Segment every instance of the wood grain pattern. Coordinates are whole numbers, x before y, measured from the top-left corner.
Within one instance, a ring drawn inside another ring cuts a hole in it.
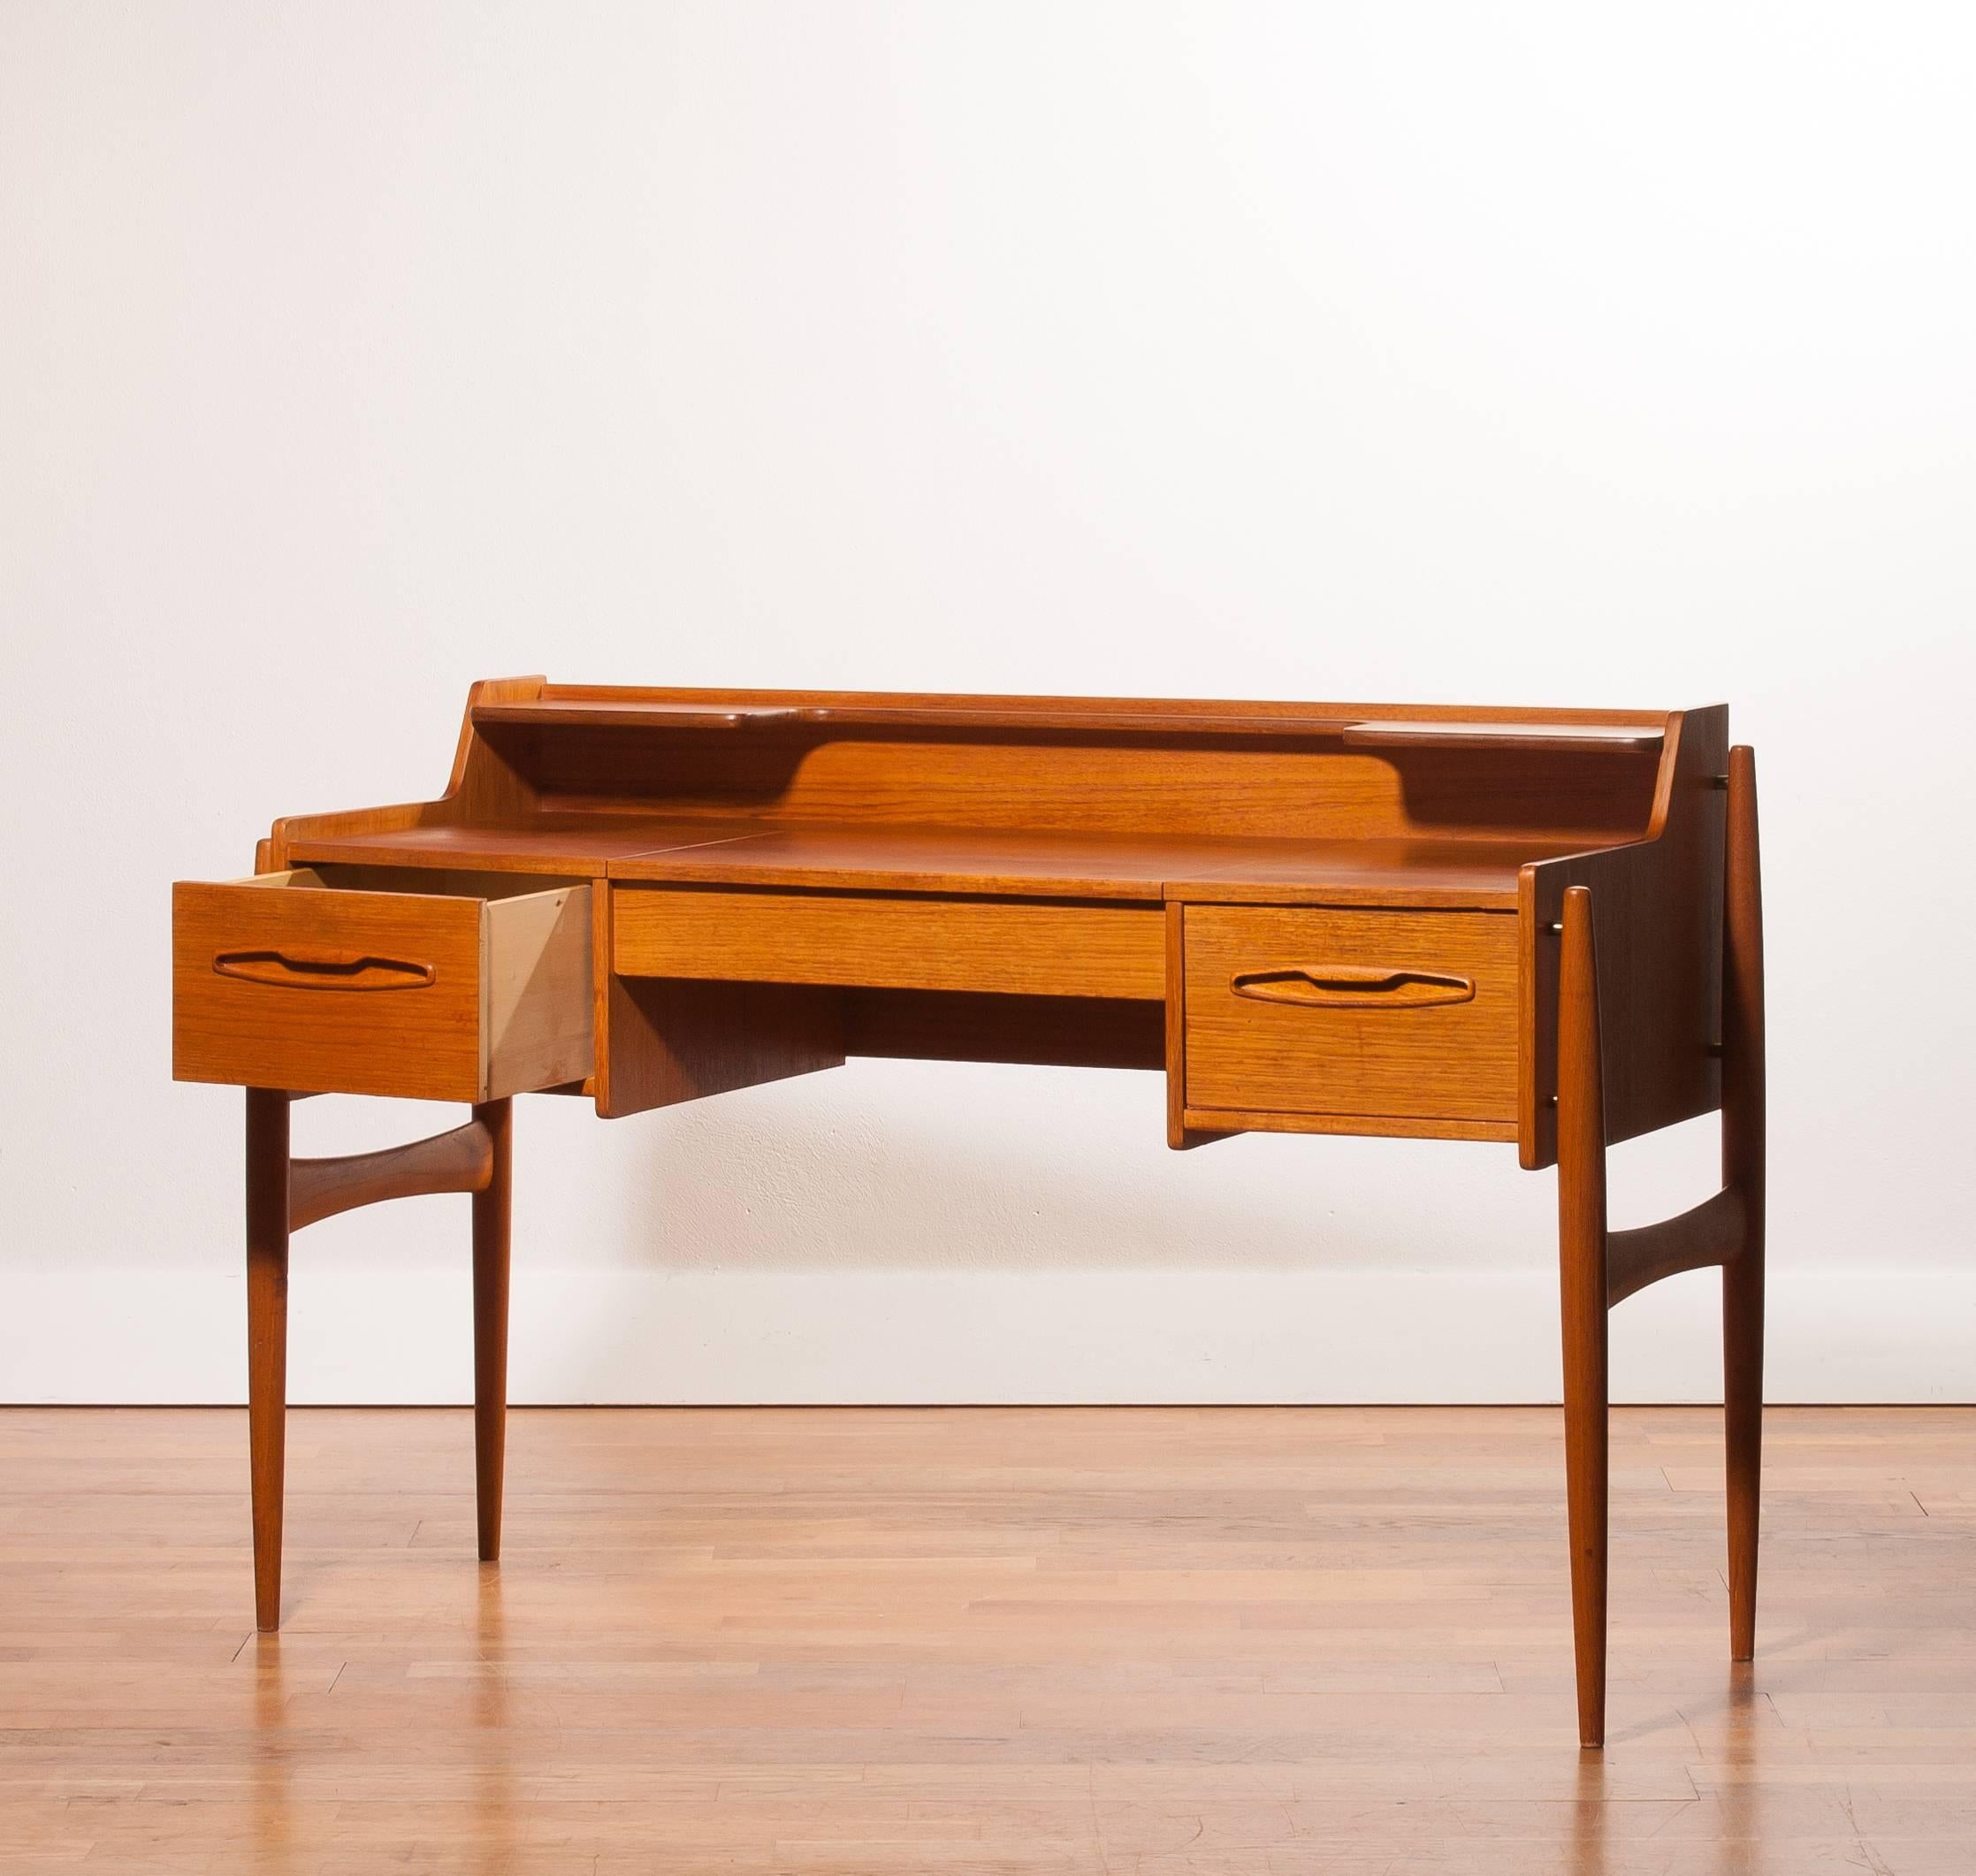
[[[481,1562],[496,1562],[500,1553],[505,1460],[513,1171],[512,1100],[501,1099],[476,1106],[472,1122],[487,1141],[488,1174],[472,1193],[471,1237],[474,1338],[474,1427],[477,1554]]]
[[[1094,736],[1017,729],[965,734],[858,732],[797,724],[707,736],[683,732],[633,736],[618,729],[485,728],[550,809],[616,809],[645,801],[679,816],[1177,837],[1528,841],[1566,851],[1637,837],[1644,831],[1659,764],[1653,753],[1521,752],[1508,762],[1493,748],[1353,750],[1276,739]]]
[[[1388,840],[1407,846],[1523,845],[1518,855],[1369,856],[1372,876],[1352,880],[1349,850],[1316,857],[1307,885],[1374,892],[1383,882],[1434,889],[1442,881],[1404,879],[1417,865],[1454,871],[1447,889],[1504,892],[1504,866],[1641,836],[1651,810],[1666,713],[864,693],[731,692],[549,685],[532,676],[475,685],[446,795],[434,801],[278,821],[263,859],[399,858],[410,863],[588,873],[599,862],[672,850],[707,837],[690,824],[710,819],[1052,831],[1069,836],[1142,834],[1167,841],[1263,838],[1301,845]],[[1250,868],[1270,885],[1278,857],[1263,851]],[[1345,737],[1385,737],[1384,747],[1347,748]],[[703,721],[733,726],[711,737],[684,726]],[[1234,849],[1197,876],[1223,873]]]
[[[1190,1124],[1186,1111],[1186,909],[1180,903],[1169,903],[1166,908],[1166,995],[1163,1008],[1163,1064],[1166,1077],[1167,1144],[1172,1150],[1187,1150],[1232,1136],[1232,1127],[1209,1129]]]
[[[1563,898],[1559,1022],[1558,1209],[1566,1481],[1580,1746],[1602,1746],[1606,1729],[1608,1577],[1608,1310],[1606,1146],[1598,965],[1591,891],[1582,885],[1568,888]]]
[[[1524,865],[1581,850],[1578,839],[1328,839],[1087,833],[1003,827],[929,827],[768,819],[544,812],[524,822],[290,837],[290,854],[300,864],[475,873],[514,873],[705,883],[1087,897],[1514,909]]]
[[[474,1099],[481,1084],[481,914],[478,902],[441,896],[347,894],[290,883],[307,875],[282,873],[231,884],[180,883],[173,888],[173,1062],[177,1078],[276,1087],[457,1099]],[[416,962],[433,973],[423,988],[369,995],[332,994],[302,988],[278,988],[222,978],[212,968],[218,954],[244,947],[374,951]]]
[[[1175,699],[1168,698],[1088,697],[1037,694],[842,691],[552,683],[538,680],[509,680],[510,684],[536,686],[526,694],[548,704],[673,704],[698,709],[815,711],[842,718],[858,712],[967,713],[993,727],[1018,724],[1041,715],[1114,720],[1241,721],[1246,719],[1359,724],[1395,721],[1441,723],[1578,724],[1648,729],[1665,724],[1664,712],[1605,708],[1380,704],[1242,699]],[[491,695],[477,687],[473,702],[494,701]]]
[[[586,727],[691,728],[718,730],[805,720],[813,714],[793,706],[698,705],[690,703],[587,701],[565,698],[540,698],[513,702],[486,701],[472,705],[468,716],[471,724],[570,724]]]
[[[513,1410],[502,1566],[477,1571],[466,1411],[293,1410],[288,1628],[252,1639],[240,1410],[19,1409],[0,1413],[0,1811],[9,1872],[483,1876],[1966,1876],[1976,1815],[1976,1613],[1967,1591],[1976,1525],[1976,1414],[1967,1409],[1773,1409],[1762,1656],[1754,1668],[1721,1660],[1720,1426],[1713,1408],[1613,1410],[1614,1604],[1608,1746],[1576,1753],[1555,1408]]]
[[[1607,1232],[1606,1242],[1606,1295],[1609,1307],[1667,1277],[1694,1270],[1723,1265],[1740,1254],[1747,1237],[1747,1211],[1742,1193],[1730,1186],[1675,1217],[1624,1231]]]
[[[1186,909],[1186,1083],[1187,1108],[1514,1123],[1516,1093],[1517,990],[1515,920],[1497,914],[1267,909],[1191,905]],[[1368,991],[1353,997],[1348,1007],[1267,1003],[1242,994],[1240,984],[1247,978],[1293,969],[1325,972],[1377,970],[1403,986],[1415,972],[1458,977],[1473,987],[1465,1001],[1419,1003],[1402,990],[1387,1008]]]
[[[1205,711],[1178,705],[1158,709],[1107,709],[1098,698],[1077,708],[1034,699],[1011,700],[1001,706],[957,698],[921,704],[888,703],[698,705],[617,697],[587,698],[560,695],[520,702],[476,705],[469,713],[473,723],[624,728],[682,728],[723,730],[788,723],[854,728],[996,730],[1014,728],[1131,734],[1300,736],[1333,737],[1353,727],[1345,718],[1280,708],[1273,713]]]
[[[843,1064],[844,1049],[839,992],[804,986],[621,977],[612,965],[616,905],[625,895],[599,886],[592,898],[593,966],[599,1044],[594,1093],[599,1115],[614,1118]]]
[[[477,1120],[428,1139],[359,1155],[290,1161],[288,1228],[292,1232],[344,1211],[399,1197],[443,1193],[477,1193],[486,1187],[493,1171],[493,1145],[486,1127]]]
[[[1325,841],[1137,833],[790,821],[736,817],[677,823],[683,836],[650,852],[613,853],[606,864],[615,880],[1012,896],[1156,900],[1163,897],[1468,905],[1514,908],[1520,867],[1551,850],[1528,841]],[[407,850],[394,844],[413,836],[385,835],[371,851]],[[705,830],[722,824],[729,836],[715,841]],[[357,850],[345,842],[334,852],[347,857]]]
[[[545,814],[528,825],[485,827],[430,827],[333,837],[297,836],[291,845],[298,864],[481,873],[515,872],[566,878],[576,874],[663,881],[1066,896],[1514,910],[1522,866],[1579,848],[1567,840],[1313,840],[1095,835],[1019,829],[878,827],[741,818],[686,820]]]
[[[802,895],[614,887],[612,966],[620,975],[1159,1000],[1164,996],[1164,917],[1157,906],[843,895]]]
[[[342,1092],[473,1102],[581,1079],[591,1071],[588,886],[497,897],[345,889],[312,871],[287,871],[231,883],[180,882],[173,891],[173,1064],[176,1077],[314,1092]],[[297,970],[286,984],[220,973],[217,961],[240,954],[394,960],[398,988],[354,995]]]
[[[256,1627],[269,1632],[279,1626],[285,1486],[285,1422],[290,1224],[290,1103],[284,1091],[251,1087],[245,1091],[245,1197],[249,1462],[252,1538]]]
[[[737,827],[733,820],[635,812],[545,811],[522,817],[457,824],[424,825],[392,828],[291,832],[286,846],[298,864],[335,863],[492,873],[504,872],[595,878],[614,860],[746,838],[751,830]]]
[[[607,1071],[596,1087],[599,1113],[614,1118],[843,1065],[845,1054],[839,993],[803,985],[625,977],[613,972],[603,980],[611,1036]]]
[[[1216,712],[1179,703],[1161,708],[1105,707],[1099,698],[1071,709],[1037,699],[1012,699],[999,707],[960,699],[919,704],[694,704],[614,697],[540,696],[515,702],[477,702],[469,713],[474,725],[569,726],[634,729],[675,728],[728,730],[789,723],[852,728],[1066,731],[1082,733],[1332,738],[1361,746],[1486,744],[1525,750],[1655,750],[1661,741],[1659,723],[1625,725],[1534,716],[1519,721],[1442,718],[1355,720],[1353,716],[1280,705],[1268,713],[1236,705]]]
[[[1580,843],[1563,836],[1500,841],[1477,836],[1455,839],[1360,839],[1247,842],[1215,867],[1169,877],[1164,889],[1170,900],[1286,904],[1510,911],[1516,907],[1521,870],[1533,861],[1578,850]]]
[[[1514,1143],[1519,1135],[1514,1121],[1470,1120],[1370,1114],[1182,1107],[1182,1125],[1190,1132],[1214,1136],[1248,1132]]]
[[[1530,865],[1523,869],[1520,898],[1523,993],[1519,1078],[1522,1164],[1532,1170],[1554,1162],[1559,927],[1564,892],[1572,885],[1591,886],[1599,958],[1607,1129],[1614,1143],[1711,1111],[1719,1105],[1725,799],[1720,782],[1727,759],[1727,710],[1714,706],[1675,714],[1646,836],[1635,843]]]
[[[1371,747],[1487,745],[1504,751],[1573,751],[1583,749],[1639,751],[1658,751],[1662,742],[1662,726],[1631,726],[1564,721],[1507,721],[1385,719],[1347,724],[1341,737],[1347,746]]]
[[[1661,1277],[1715,1263],[1722,1266],[1726,1460],[1731,1658],[1746,1662],[1754,1653],[1763,1406],[1765,1127],[1762,920],[1753,755],[1740,746],[1729,754],[1728,832],[1725,845],[1723,1186],[1710,1198],[1674,1218],[1615,1233],[1608,1228],[1606,1187],[1606,1054],[1614,1026],[1606,1019],[1597,894],[1582,883],[1562,893],[1557,1018],[1557,1152],[1567,1468],[1581,1743],[1598,1747],[1605,1737],[1607,1553],[1607,1309]]]
[[[1763,1426],[1766,1199],[1766,1094],[1764,944],[1757,786],[1753,750],[1739,745],[1728,752],[1727,805],[1723,1060],[1722,1167],[1725,1188],[1735,1192],[1743,1214],[1743,1244],[1723,1267],[1723,1317],[1731,1644],[1734,1659],[1749,1660],[1754,1649]]]
[[[1651,805],[1656,763],[1650,744],[1670,721],[1666,713],[871,693],[716,691],[555,685],[526,676],[474,685],[446,793],[437,800],[278,820],[256,864],[274,871],[297,855],[583,873],[615,852],[662,850],[681,843],[669,822],[715,816],[1211,836],[1537,842],[1533,857],[1639,836]],[[1551,740],[1504,766],[1505,737],[1542,729]],[[1362,751],[1345,747],[1346,725],[1353,735],[1391,734],[1392,746]],[[1487,745],[1461,746],[1453,730],[1478,725]],[[660,823],[641,842],[639,820]]]

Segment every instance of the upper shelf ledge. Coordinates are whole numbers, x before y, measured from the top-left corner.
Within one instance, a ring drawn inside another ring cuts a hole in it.
[[[1574,751],[1589,748],[1644,751],[1659,751],[1664,743],[1661,727],[1551,721],[1496,722],[1433,721],[1369,720],[1350,723],[1344,730],[1343,740],[1348,746],[1370,747],[1457,746],[1479,745],[1535,751]]]
[[[782,725],[1068,731],[1186,736],[1338,737],[1347,746],[1373,748],[1491,747],[1531,751],[1655,751],[1664,737],[1659,725],[1529,721],[1467,721],[1453,720],[1372,720],[1290,714],[1217,714],[1179,712],[1109,712],[980,706],[759,704],[596,698],[539,698],[531,700],[477,703],[470,712],[475,724],[672,728],[715,730]]]

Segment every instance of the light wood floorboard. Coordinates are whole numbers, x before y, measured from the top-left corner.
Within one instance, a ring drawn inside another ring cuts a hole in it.
[[[253,1634],[244,1415],[230,1410],[11,1410],[0,1414],[0,1872],[589,1875],[736,1871],[820,1876],[1972,1876],[1976,1850],[1976,1410],[1794,1409],[1771,1413],[1758,1661],[1728,1663],[1719,1413],[1628,1409],[1614,1413],[1612,1712],[1608,1750],[1581,1756],[1574,1735],[1559,1415],[1541,1409],[551,1410],[513,1415],[504,1562],[476,1564],[469,1416],[460,1411],[297,1410],[291,1417],[285,1629]]]

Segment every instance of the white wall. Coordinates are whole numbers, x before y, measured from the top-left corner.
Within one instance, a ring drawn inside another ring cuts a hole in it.
[[[0,785],[9,883],[0,975],[0,1399],[212,1400],[241,1394],[239,1094],[169,1081],[167,882],[241,873],[274,815],[429,795],[441,784],[469,680],[538,668],[568,680],[1678,706],[1726,698],[1762,758],[1774,1006],[1773,1394],[1800,1399],[1976,1399],[1969,818],[1976,371],[1969,15],[1959,8],[949,4],[153,4],[0,0],[0,600],[9,677]],[[1170,1155],[1154,1076],[858,1063],[842,1071],[607,1126],[572,1102],[521,1111],[515,1392],[525,1399],[1515,1399],[1555,1397],[1553,1185],[1501,1148],[1259,1138]],[[461,1399],[468,1380],[464,1202],[455,1198],[340,1218],[297,1243],[293,1380],[296,1399]],[[1714,1383],[1713,1285],[1689,1277],[1618,1314],[1615,1384],[1634,1398],[1705,1398]],[[1712,1123],[1618,1153],[1619,1222],[1684,1205],[1713,1179]],[[317,1101],[298,1110],[299,1150],[341,1150],[431,1125],[417,1110]]]

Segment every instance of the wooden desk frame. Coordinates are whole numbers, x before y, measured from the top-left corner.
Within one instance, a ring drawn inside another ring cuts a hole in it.
[[[1731,1657],[1753,1656],[1762,1410],[1765,1120],[1762,927],[1754,756],[1728,744],[1726,710],[1652,713],[598,689],[520,678],[474,687],[447,792],[437,802],[277,821],[251,881],[174,889],[174,1073],[246,1087],[249,1412],[256,1622],[279,1622],[288,1269],[293,1232],[341,1210],[419,1193],[471,1193],[479,1556],[500,1554],[515,1093],[585,1094],[612,1117],[832,1066],[857,1053],[1163,1069],[1170,1145],[1186,1149],[1252,1130],[1515,1141],[1526,1169],[1557,1164],[1568,1503],[1581,1743],[1603,1743],[1606,1641],[1608,1310],[1676,1271],[1722,1268]],[[1621,1232],[1607,1225],[1605,1157],[1611,1143],[1720,1109],[1722,1187],[1678,1218]],[[368,1093],[469,1102],[468,1124],[408,1146],[333,1160],[291,1157],[289,1102],[305,1093]]]

